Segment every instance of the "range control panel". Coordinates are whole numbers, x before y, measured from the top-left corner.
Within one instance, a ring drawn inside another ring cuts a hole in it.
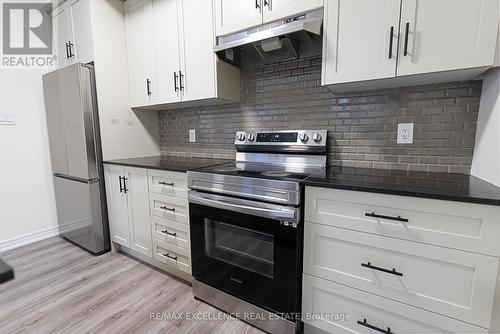
[[[239,146],[243,146],[247,145],[252,146],[293,146],[310,147],[326,146],[327,136],[327,130],[287,130],[283,131],[263,132],[240,131],[236,132],[235,145]]]

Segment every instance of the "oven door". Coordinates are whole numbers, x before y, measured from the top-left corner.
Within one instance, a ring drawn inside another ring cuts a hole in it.
[[[298,289],[297,284],[299,272],[298,244],[299,240],[299,208],[257,202],[230,197],[189,191],[192,265],[192,273],[195,279],[255,305],[277,313],[295,313],[299,311]]]

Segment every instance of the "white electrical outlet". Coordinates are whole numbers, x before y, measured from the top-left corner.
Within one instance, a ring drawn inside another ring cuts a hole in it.
[[[0,111],[0,125],[14,125],[16,124],[15,117],[15,113],[13,112],[8,112]]]
[[[414,123],[399,123],[398,126],[397,140],[397,144],[412,144],[413,142],[413,135]]]
[[[189,132],[189,142],[193,143],[196,142],[196,133],[194,129],[190,129]]]

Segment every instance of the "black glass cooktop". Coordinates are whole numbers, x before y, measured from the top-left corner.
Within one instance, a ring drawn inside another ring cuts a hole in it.
[[[284,165],[260,163],[238,162],[233,162],[225,164],[196,169],[192,171],[197,172],[243,177],[270,179],[285,181],[299,182],[310,176],[312,174],[321,171],[322,167],[309,167]]]

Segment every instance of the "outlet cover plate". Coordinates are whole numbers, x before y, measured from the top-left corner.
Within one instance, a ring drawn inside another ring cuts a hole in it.
[[[190,129],[189,132],[189,142],[192,143],[196,142],[196,131],[194,129]]]
[[[413,142],[413,135],[414,123],[399,123],[398,126],[397,140],[397,144],[412,144]]]

